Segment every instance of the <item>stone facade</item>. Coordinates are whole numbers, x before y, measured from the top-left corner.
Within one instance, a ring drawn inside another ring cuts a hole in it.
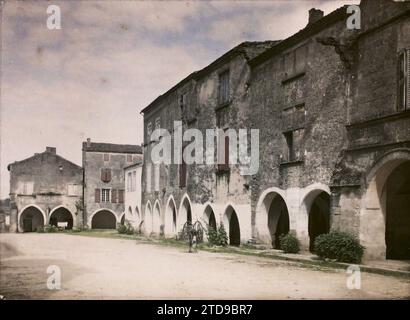
[[[142,154],[141,147],[136,145],[125,145],[102,143],[95,143],[88,139],[83,144],[82,150],[83,154],[84,182],[84,220],[86,225],[91,228],[102,229],[111,229],[116,228],[116,224],[124,221],[124,204],[125,190],[124,167],[142,159]]]
[[[125,186],[125,221],[130,223],[134,228],[135,230],[139,230],[140,225],[141,221],[141,183],[142,165],[142,161],[138,161],[138,162],[124,168]]]
[[[83,171],[81,167],[67,160],[56,154],[56,149],[51,147],[47,147],[45,152],[36,154],[30,158],[10,164],[8,168],[10,172],[10,204],[11,212],[10,231],[34,231],[39,227],[49,224],[67,223],[66,227],[70,228],[82,224],[82,216],[78,211],[78,205],[82,200],[82,187]]]
[[[222,221],[228,230],[231,244],[248,241],[278,245],[278,236],[283,233],[294,233],[306,249],[312,249],[315,237],[332,229],[350,232],[358,236],[366,248],[366,258],[410,258],[409,182],[410,138],[409,71],[410,61],[410,3],[385,0],[361,0],[361,25],[359,30],[347,30],[347,7],[343,7],[325,16],[320,10],[311,9],[309,22],[305,28],[292,36],[279,42],[242,43],[202,70],[193,73],[143,109],[145,130],[142,207],[145,231],[174,236],[187,220],[198,220],[207,224]],[[198,164],[189,165],[167,164],[155,165],[150,157],[152,150],[162,140],[150,140],[150,132],[156,128],[164,128],[173,133],[175,120],[181,120],[183,133],[189,128],[198,128],[202,133],[211,128],[231,129],[250,128],[259,130],[259,172],[251,176],[241,176],[236,165],[223,166]],[[229,98],[221,105],[219,98],[227,71]]]

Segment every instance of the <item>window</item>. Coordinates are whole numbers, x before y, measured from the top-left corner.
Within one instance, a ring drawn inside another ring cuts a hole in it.
[[[303,160],[303,157],[301,153],[302,140],[304,131],[303,127],[302,129],[299,129],[285,132],[284,135],[286,142],[286,144],[284,152],[284,157],[281,162],[290,162],[299,161]]]
[[[187,99],[186,94],[182,94],[181,96],[180,94],[179,105],[181,110],[183,113],[186,109]]]
[[[132,191],[136,191],[136,182],[137,184],[136,179],[136,171],[133,171],[132,180],[131,192]]]
[[[111,181],[111,169],[107,168],[103,168],[102,170],[101,168],[101,180],[106,183],[107,183]]]
[[[230,140],[229,139],[229,135],[225,135],[220,138],[217,153],[218,151],[218,171],[229,171],[229,144]]]
[[[229,107],[224,107],[222,108],[218,108],[220,109],[216,110],[216,118],[217,126],[220,128],[224,128],[228,125],[229,121],[228,122],[229,112]]]
[[[132,173],[130,172],[128,172],[127,175],[127,191],[130,192],[131,190],[132,177]]]
[[[286,161],[288,161],[290,162],[295,160],[295,154],[293,136],[293,131],[291,131],[284,133],[284,135],[286,140],[287,148],[286,157]]]
[[[405,50],[399,54],[398,65],[398,110],[403,110],[409,108],[409,104],[410,94],[409,86],[410,78],[409,80],[410,66],[410,55],[409,50]]]
[[[124,203],[124,190],[118,190],[118,203]]]
[[[222,72],[219,76],[218,98],[218,101],[219,105],[223,105],[228,103],[229,101],[229,70]]]
[[[182,156],[182,162],[179,166],[179,187],[182,188],[186,187],[187,173],[187,166],[185,162],[184,157]],[[185,145],[182,150],[182,154],[183,156],[184,151],[185,147]]]
[[[110,189],[101,189],[101,202],[110,202]]]
[[[115,189],[113,189],[111,193],[111,202],[113,203],[117,203],[117,190]]]
[[[33,182],[26,182],[24,184],[23,182],[22,188],[22,192],[20,192],[24,195],[32,195],[33,193]]]
[[[133,156],[129,154],[128,156],[127,154],[127,162],[129,163],[133,161]]]
[[[67,187],[67,192],[68,196],[80,196],[81,194],[81,185],[75,184],[69,184]]]
[[[152,129],[152,125],[150,121],[147,125],[147,141],[150,142],[151,140]]]
[[[106,152],[103,156],[103,158],[104,162],[108,162],[110,159],[110,155],[107,153]]]

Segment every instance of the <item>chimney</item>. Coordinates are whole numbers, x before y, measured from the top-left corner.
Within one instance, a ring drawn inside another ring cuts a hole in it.
[[[86,146],[89,147],[91,147],[91,139],[89,138],[87,138]]]
[[[318,9],[313,8],[309,10],[309,18],[308,25],[314,23],[324,17],[324,12],[323,11]]]
[[[46,152],[53,154],[56,154],[56,148],[54,147],[48,147],[47,145],[46,150]]]

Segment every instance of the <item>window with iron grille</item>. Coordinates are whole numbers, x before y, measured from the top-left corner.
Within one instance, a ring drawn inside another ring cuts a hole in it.
[[[101,189],[101,202],[110,202],[110,189]]]
[[[229,79],[230,75],[229,70],[226,70],[219,75],[219,79],[218,96],[218,101],[219,105],[223,105],[228,103],[229,101]]]

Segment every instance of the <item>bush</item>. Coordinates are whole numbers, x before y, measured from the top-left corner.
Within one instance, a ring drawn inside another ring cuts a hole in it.
[[[43,229],[45,233],[54,233],[59,231],[58,227],[53,225],[48,225],[44,226],[44,229]]]
[[[125,223],[127,224],[118,224],[117,229],[118,233],[121,234],[133,235],[135,231],[131,223],[127,222]]]
[[[220,224],[218,228],[218,235],[217,237],[218,245],[223,246],[227,246],[228,244],[228,237],[226,231],[222,222],[220,222]]]
[[[122,224],[118,224],[117,229],[118,233],[121,234],[126,234],[127,232],[127,226]]]
[[[44,233],[44,227],[42,226],[38,227],[37,226],[36,232],[39,233]]]
[[[81,232],[82,231],[81,228],[75,227],[74,227],[71,229],[73,230],[71,231],[76,233],[77,232]]]
[[[222,222],[221,222],[219,226],[216,228],[209,226],[208,227],[206,231],[206,232],[208,239],[208,245],[211,246],[215,246],[213,245],[220,246],[227,246],[228,244],[228,237],[226,231]]]
[[[208,245],[211,246],[216,245],[218,241],[218,234],[217,229],[213,228],[212,226],[208,226],[207,230],[206,231],[207,236],[208,240]]]
[[[284,251],[286,253],[298,253],[300,250],[300,244],[298,239],[293,235],[288,233],[289,234],[282,234],[279,239],[280,245],[280,249]]]
[[[314,245],[315,252],[318,256],[322,258],[335,259],[336,261],[350,263],[360,263],[364,252],[365,248],[361,245],[356,237],[348,233],[340,232],[336,231],[332,231],[331,233],[319,235],[315,240]]]

